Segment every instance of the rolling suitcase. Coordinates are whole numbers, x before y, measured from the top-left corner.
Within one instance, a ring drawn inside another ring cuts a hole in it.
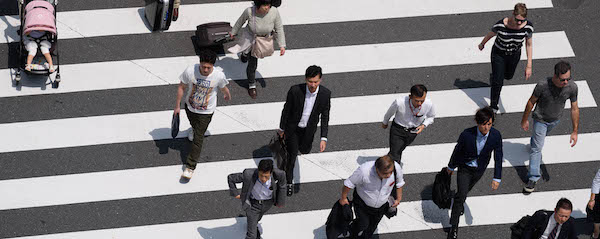
[[[197,26],[196,34],[196,42],[198,46],[203,47],[207,47],[219,45],[224,43],[230,40],[230,35],[232,28],[229,22],[215,22],[211,23],[208,23]]]
[[[152,31],[163,30],[167,30],[171,24],[174,0],[152,0],[147,3],[144,10],[145,16],[152,30]]]

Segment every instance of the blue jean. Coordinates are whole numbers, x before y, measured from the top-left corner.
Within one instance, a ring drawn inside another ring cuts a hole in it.
[[[558,120],[548,123],[540,122],[534,119],[533,128],[533,133],[531,137],[530,144],[531,148],[529,158],[530,159],[528,176],[529,180],[537,182],[541,176],[540,167],[542,156],[542,151],[544,143],[545,138],[548,132],[549,132],[558,124],[560,120]]]

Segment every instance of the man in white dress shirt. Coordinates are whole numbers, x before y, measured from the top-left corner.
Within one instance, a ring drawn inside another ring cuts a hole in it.
[[[343,205],[349,204],[347,196],[350,190],[354,188],[353,201],[353,205],[356,217],[352,223],[351,234],[351,238],[371,238],[379,223],[384,214],[388,211],[390,207],[397,207],[401,200],[402,196],[402,188],[405,183],[403,179],[403,174],[400,165],[392,160],[388,155],[379,158],[375,161],[366,162],[359,166],[349,178],[344,181],[344,185],[339,203]],[[390,196],[394,187],[396,187],[396,199],[390,198]],[[392,206],[389,204],[393,200]]]
[[[390,148],[389,154],[393,160],[400,164],[403,150],[414,141],[417,135],[421,133],[425,128],[434,122],[435,114],[433,103],[428,99],[426,99],[427,93],[427,89],[424,85],[418,84],[411,87],[409,96],[404,96],[394,100],[385,115],[382,124],[382,129],[387,129],[391,117],[395,115],[390,132],[389,142]]]

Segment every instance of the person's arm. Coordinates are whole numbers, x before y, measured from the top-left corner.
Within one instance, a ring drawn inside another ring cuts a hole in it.
[[[340,200],[339,201],[340,205],[345,205],[349,204],[348,198],[348,194],[351,189],[346,186],[343,186]]]
[[[397,187],[396,194],[396,198],[393,205],[390,206],[392,207],[397,207],[399,204],[402,198],[403,187],[399,187],[398,189]]]
[[[449,161],[447,170],[450,175],[455,171],[457,166],[458,166],[456,161],[459,156],[462,155],[462,152],[465,139],[464,138],[464,133],[461,133],[461,134],[458,139],[452,154]]]
[[[228,101],[229,100],[231,99],[231,95],[229,90],[228,87],[225,86],[225,87],[220,88],[220,90],[224,95],[224,99]]]
[[[479,50],[483,50],[485,45],[490,39],[496,35],[496,33],[492,31],[489,32],[489,33],[485,35],[481,42],[478,46]]]
[[[229,187],[230,195],[239,199],[240,194],[238,189],[237,188],[236,184],[238,183],[242,183],[243,181],[243,174],[241,173],[234,173],[228,175],[228,183]]]
[[[327,95],[323,95],[326,96],[326,103],[321,113],[321,117],[320,121],[321,125],[321,137],[320,148],[320,152],[322,152],[325,150],[327,142],[328,128],[329,119],[330,111],[330,101],[331,95],[329,94]]]
[[[571,147],[575,146],[577,142],[578,135],[579,115],[579,110],[577,101],[573,102],[571,102],[571,116],[573,127],[573,131],[571,134],[570,139]]]
[[[529,120],[528,122],[529,115],[533,109],[533,108],[536,103],[538,99],[535,95],[532,95],[527,102],[526,105],[525,109],[522,116],[521,124],[521,128],[526,131],[530,130],[529,129]]]
[[[245,8],[242,14],[238,19],[232,28],[231,35],[232,37],[235,36],[239,33],[239,31],[249,18],[249,9],[247,8],[246,10]]]
[[[277,185],[277,199],[276,203],[277,207],[281,207],[285,206],[286,192],[287,184],[285,171],[277,169],[273,169],[273,173],[277,175],[277,179],[278,181],[276,187]]]
[[[433,104],[431,104],[429,111],[424,115],[425,119],[422,124],[417,127],[417,132],[415,133],[419,134],[427,127],[434,122],[435,114],[435,110]]]
[[[527,63],[525,71],[525,80],[529,80],[530,77],[532,73],[532,38],[530,37],[529,36],[526,40],[526,47]]]
[[[275,35],[277,39],[277,42],[280,48],[280,54],[282,57],[285,53],[286,43],[285,39],[285,35],[283,25],[278,9],[274,8],[271,8],[271,11],[275,10],[276,12],[276,16],[275,20],[274,29],[276,33]]]
[[[503,149],[502,138],[500,133],[498,133],[499,137],[499,142],[494,150],[494,163],[495,161],[494,170],[494,175],[491,186],[492,186],[492,190],[496,190],[499,186],[501,181],[502,168],[503,154]]]
[[[344,186],[342,190],[341,198],[340,198],[339,202],[342,206],[347,204],[349,203],[347,198],[348,194],[348,193],[351,189],[355,189],[357,185],[361,184],[363,176],[361,170],[361,166],[359,166],[353,173],[352,175],[345,180],[344,181]]]
[[[174,111],[174,114],[179,114],[180,112],[181,100],[183,96],[185,87],[186,87],[186,84],[185,84],[181,82],[181,84],[180,82],[177,89],[176,104]]]
[[[384,116],[382,123],[382,128],[385,129],[387,128],[390,121],[390,119],[396,112],[398,107],[397,102],[397,100],[394,100],[388,109],[385,115]]]
[[[292,86],[289,90],[287,94],[287,97],[283,107],[281,116],[280,121],[279,129],[281,130],[279,133],[282,138],[284,135],[285,128],[292,112],[291,108],[292,108],[294,103],[294,99],[293,90],[294,86]]]

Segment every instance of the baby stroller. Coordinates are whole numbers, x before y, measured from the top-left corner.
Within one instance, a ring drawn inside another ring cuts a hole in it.
[[[60,80],[60,72],[58,46],[56,24],[56,12],[57,0],[19,0],[20,6],[20,15],[21,23],[19,32],[21,41],[18,54],[19,56],[19,66],[16,71],[15,78],[16,83],[18,86],[21,79],[21,73],[24,72],[29,75],[44,75],[49,77],[53,88],[58,88]],[[53,59],[56,75],[54,81],[50,76],[52,73],[48,66],[47,62],[40,50],[40,41],[46,40],[51,43],[50,54]],[[26,70],[28,51],[25,45],[26,38],[37,43],[38,50],[33,59],[30,70]],[[33,39],[28,36],[32,31],[45,32],[45,34],[41,37]]]

